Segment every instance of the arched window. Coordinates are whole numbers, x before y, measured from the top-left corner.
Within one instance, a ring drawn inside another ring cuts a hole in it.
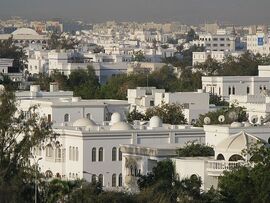
[[[120,172],[118,179],[118,186],[121,187],[122,187],[122,174]]]
[[[231,87],[229,87],[228,90],[228,95],[231,95]]]
[[[112,177],[112,187],[116,187],[116,174],[113,174]]]
[[[69,114],[65,114],[64,117],[64,122],[69,122],[70,120]]]
[[[232,155],[229,159],[229,161],[242,161],[240,160],[244,161],[244,159],[241,155],[236,154]]]
[[[217,159],[218,160],[225,160],[224,156],[222,154],[218,154]]]
[[[232,90],[232,94],[235,95],[235,87],[233,86]]]
[[[119,147],[118,154],[118,160],[121,161],[122,161],[122,153],[120,148]]]
[[[91,114],[89,113],[87,113],[86,116],[87,119],[91,119]]]
[[[263,89],[266,90],[266,86],[264,86]]]
[[[56,150],[56,157],[57,159],[61,159],[61,151],[60,147],[57,147]]]
[[[101,173],[98,177],[98,180],[101,184],[103,187],[103,175]]]
[[[53,157],[53,149],[51,145],[50,144],[46,146],[46,157]]]
[[[103,148],[101,148],[103,147],[99,148],[98,161],[102,162],[103,160]]]
[[[117,154],[117,150],[116,147],[113,147],[112,150],[112,161],[116,161]]]
[[[91,182],[94,183],[97,181],[97,177],[94,173],[92,176]]]
[[[93,148],[92,151],[92,162],[95,162],[96,160],[96,148]]]
[[[260,88],[261,91],[263,89],[261,85]]]
[[[75,160],[78,161],[79,155],[78,147],[76,147],[76,156]]]
[[[48,170],[45,172],[45,177],[48,178],[52,178],[53,176],[53,175],[52,171]]]
[[[250,88],[251,87],[247,86],[247,94],[251,93],[250,92]]]
[[[75,151],[75,147],[72,147],[72,160],[75,161],[75,156],[76,158]]]
[[[72,147],[70,145],[69,150],[69,160],[72,160]]]

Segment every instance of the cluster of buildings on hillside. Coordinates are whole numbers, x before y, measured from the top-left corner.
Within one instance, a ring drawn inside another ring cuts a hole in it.
[[[164,58],[173,57],[182,58],[178,48],[188,49],[193,46],[203,47],[205,51],[197,52],[193,52],[192,61],[193,65],[204,62],[210,57],[220,62],[228,56],[240,57],[247,50],[256,54],[269,55],[268,28],[265,26],[239,26],[225,25],[221,26],[216,23],[196,26],[190,26],[175,22],[163,24],[153,23],[142,23],[128,22],[124,23],[109,22],[98,24],[91,26],[87,29],[76,29],[74,26],[74,32],[65,32],[64,25],[60,20],[42,21],[28,21],[17,18],[12,19],[0,22],[0,41],[4,41],[12,37],[12,40],[15,45],[24,47],[27,57],[27,62],[25,72],[17,72],[16,76],[8,63],[4,68],[9,70],[2,73],[8,74],[14,81],[23,82],[27,80],[27,76],[35,76],[41,73],[48,75],[55,71],[60,72],[68,76],[73,70],[82,69],[86,69],[89,65],[93,66],[98,77],[101,83],[105,83],[112,75],[136,73],[148,73],[159,69],[165,65],[162,62]],[[72,50],[48,50],[51,32],[56,32],[61,33],[62,38],[79,42]],[[194,29],[198,37],[190,41],[185,38],[190,29]],[[139,59],[135,58],[137,54],[142,54],[143,58]],[[9,59],[0,59],[0,63],[2,63]]]
[[[60,91],[57,83],[50,84],[50,92],[43,92],[38,85],[30,85],[30,91],[17,91],[18,109],[27,114],[29,106],[38,105],[38,113],[53,124],[53,130],[59,135],[56,141],[43,146],[36,146],[33,150],[33,154],[39,162],[39,170],[49,178],[59,178],[73,180],[79,178],[83,178],[90,182],[99,180],[106,189],[129,189],[133,191],[137,189],[136,181],[139,175],[149,174],[159,161],[170,158],[175,162],[175,169],[180,179],[196,175],[202,177],[203,184],[202,188],[207,190],[212,186],[216,187],[220,175],[226,170],[230,170],[236,166],[248,163],[251,157],[242,155],[241,151],[256,142],[269,143],[269,129],[270,98],[269,94],[270,84],[270,66],[259,66],[259,76],[234,76],[202,77],[202,89],[195,92],[167,92],[163,89],[157,89],[153,87],[138,87],[127,91],[127,100],[118,100],[106,99],[86,100],[74,96],[72,91]],[[49,75],[56,71],[68,76],[75,70],[84,69],[91,65],[99,79],[100,83],[105,83],[111,77],[118,74],[142,73],[147,74],[163,67],[162,59],[168,57],[181,57],[177,49],[181,44],[185,50],[194,45],[206,48],[204,52],[193,52],[193,65],[204,62],[209,56],[221,62],[227,56],[232,55],[238,57],[247,50],[264,55],[269,55],[268,29],[264,26],[237,27],[231,26],[220,27],[216,24],[207,24],[203,26],[193,27],[175,23],[162,24],[150,23],[122,23],[110,22],[93,25],[91,29],[81,30],[71,33],[62,33],[62,37],[80,42],[73,50],[48,50],[49,39],[48,33],[54,29],[63,31],[63,25],[59,22],[29,22],[18,19],[0,22],[0,41],[4,41],[12,37],[13,43],[19,46],[23,46],[27,56],[27,69],[23,72],[14,72],[14,59],[0,59],[0,72],[9,75],[13,81],[26,81],[25,75],[34,77],[39,74]],[[205,123],[205,127],[193,127],[200,115],[220,108],[208,103],[210,94],[215,94],[232,104],[245,107],[248,115],[248,121],[242,123],[234,122],[229,125],[211,125],[211,121]],[[128,124],[126,115],[134,109],[144,113],[147,109],[163,104],[181,104],[187,124],[183,125],[172,125],[163,122],[161,118],[154,116],[148,121],[138,120]],[[178,158],[175,150],[192,141],[214,147],[215,156],[211,157],[183,158]],[[192,27],[200,37],[190,41],[183,38]],[[134,60],[139,54],[143,54],[143,60]]]

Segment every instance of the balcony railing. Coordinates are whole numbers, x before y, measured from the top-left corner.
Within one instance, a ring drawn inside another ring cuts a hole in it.
[[[208,161],[208,163],[207,170],[209,175],[219,176],[220,175],[226,170],[227,171],[229,171],[235,168],[246,164],[246,162],[244,161]]]

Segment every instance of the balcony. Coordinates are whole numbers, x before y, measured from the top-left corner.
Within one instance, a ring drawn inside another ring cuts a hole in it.
[[[207,165],[207,169],[208,175],[213,176],[219,176],[225,171],[229,171],[237,167],[247,164],[246,162],[242,161],[208,161]]]

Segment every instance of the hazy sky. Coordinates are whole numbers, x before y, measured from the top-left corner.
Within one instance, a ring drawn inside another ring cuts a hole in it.
[[[186,23],[203,23],[207,21],[224,21],[239,24],[270,23],[270,0],[0,0],[0,17],[19,16],[30,18],[39,18],[58,17],[71,19],[73,18],[86,20],[92,22],[99,22],[107,20],[128,21],[160,21],[162,22],[176,20]]]

